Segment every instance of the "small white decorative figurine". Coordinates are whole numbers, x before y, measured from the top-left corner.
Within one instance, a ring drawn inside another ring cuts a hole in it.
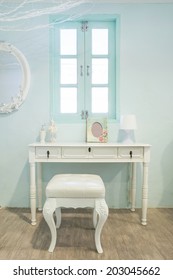
[[[48,129],[50,134],[50,141],[52,142],[56,142],[56,137],[57,129],[56,122],[55,124],[54,120],[51,120],[50,124]]]

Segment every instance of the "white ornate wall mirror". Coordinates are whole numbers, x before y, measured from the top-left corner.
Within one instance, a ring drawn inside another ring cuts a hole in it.
[[[30,69],[27,61],[25,57],[22,52],[12,45],[6,42],[0,42],[0,113],[10,113],[14,111],[19,109],[22,104],[27,96],[30,84]]]

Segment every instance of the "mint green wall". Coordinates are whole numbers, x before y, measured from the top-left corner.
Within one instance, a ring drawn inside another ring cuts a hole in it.
[[[121,5],[113,4],[87,5],[90,13],[118,14],[120,18],[120,54],[119,77],[119,110],[121,114],[130,113],[136,114],[139,129],[135,132],[137,142],[151,143],[152,148],[149,178],[149,207],[173,207],[173,105],[173,33],[173,4],[125,4]],[[45,28],[24,32],[20,31],[6,32],[0,31],[0,40],[4,40],[13,44],[23,52],[27,58],[31,69],[31,86],[27,99],[18,112],[7,115],[0,115],[0,206],[29,207],[29,179],[28,144],[37,140],[40,127],[44,122],[48,123],[50,119],[50,95],[49,72],[49,29]],[[57,172],[88,172],[100,174],[105,182],[108,206],[116,208],[128,206],[128,164],[95,164],[91,165],[83,164],[52,164],[48,165],[44,164],[43,169],[44,173],[43,180],[45,186],[49,179]],[[85,141],[85,127],[81,124],[58,124],[58,141]],[[109,141],[119,141],[119,123],[110,123],[109,128]],[[39,18],[29,24],[39,25],[48,23],[48,17]],[[137,207],[141,206],[141,190],[140,187],[137,191]],[[141,174],[141,166],[138,166],[139,175],[136,182],[140,184]],[[80,13],[84,13],[86,6],[82,6],[76,10]]]

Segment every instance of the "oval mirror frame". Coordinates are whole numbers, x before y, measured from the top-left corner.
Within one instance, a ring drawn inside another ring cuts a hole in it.
[[[25,57],[21,51],[20,51],[15,47],[11,44],[6,42],[0,42],[0,51],[4,51],[14,55],[18,62],[21,67],[22,72],[21,85],[20,83],[19,94],[18,92],[17,96],[11,97],[11,102],[9,103],[0,103],[0,113],[10,113],[19,109],[19,108],[22,104],[26,98],[29,90],[30,84],[30,70],[29,65]]]

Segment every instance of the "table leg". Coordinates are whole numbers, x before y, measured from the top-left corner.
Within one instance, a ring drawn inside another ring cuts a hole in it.
[[[141,221],[142,225],[146,225],[147,223],[147,212],[148,196],[148,168],[149,164],[147,163],[143,163],[143,179],[142,196],[142,219]]]
[[[36,192],[35,175],[35,163],[31,162],[33,163],[30,163],[30,198],[31,214],[31,223],[32,225],[36,225]]]
[[[42,167],[41,163],[37,163],[37,181],[38,197],[38,210],[41,211],[42,211]]]
[[[136,193],[136,163],[133,162],[132,165],[132,171],[131,169],[132,174],[131,177],[132,175],[131,180],[131,211],[135,211],[135,207]]]

